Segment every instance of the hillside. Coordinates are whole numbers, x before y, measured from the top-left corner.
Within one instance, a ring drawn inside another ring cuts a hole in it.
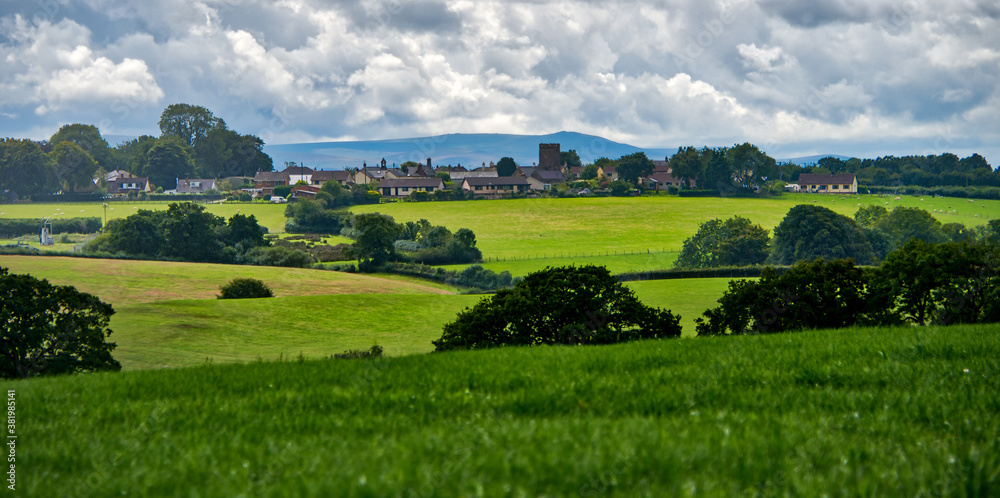
[[[293,361],[36,379],[7,384],[16,394],[18,486],[24,496],[188,495],[195,484],[200,496],[815,496],[995,496],[1000,490],[1000,403],[996,394],[1000,348],[995,325],[912,329],[859,329],[711,339],[674,339],[601,347],[537,347],[413,356],[372,361]]]

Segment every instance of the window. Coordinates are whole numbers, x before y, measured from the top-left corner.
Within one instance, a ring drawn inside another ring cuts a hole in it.
[[[832,185],[832,188],[835,189],[835,190],[840,188],[840,186],[838,185]]]
[[[407,187],[402,187],[402,191],[404,192],[408,192],[409,190],[409,188]]]
[[[193,188],[200,188],[201,186],[201,182],[190,182],[190,187]]]
[[[850,186],[848,185],[843,185],[843,187],[841,188],[849,190],[850,188]]]

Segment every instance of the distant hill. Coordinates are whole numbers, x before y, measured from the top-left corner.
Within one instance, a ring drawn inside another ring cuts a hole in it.
[[[390,164],[400,164],[406,161],[425,162],[430,157],[434,166],[461,165],[472,168],[498,161],[501,157],[510,156],[520,165],[530,165],[538,162],[538,147],[540,143],[560,143],[562,151],[576,150],[585,163],[603,157],[616,158],[639,151],[644,152],[652,159],[662,159],[676,152],[677,148],[642,148],[609,140],[601,137],[566,131],[545,135],[478,134],[452,134],[404,139],[369,141],[348,141],[269,145],[265,146],[264,151],[272,157],[276,169],[281,169],[283,163],[293,161],[313,168],[324,169],[340,169],[376,164],[383,158]]]

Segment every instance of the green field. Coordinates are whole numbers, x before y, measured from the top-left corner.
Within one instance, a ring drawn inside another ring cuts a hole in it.
[[[105,211],[102,202],[93,203],[7,204],[0,204],[0,218],[57,218],[96,217],[104,219]],[[284,215],[286,204],[272,204],[260,202],[251,203],[217,203],[203,204],[207,211],[227,219],[237,213],[255,216],[261,225],[267,227],[271,233],[284,232],[286,219]],[[151,210],[166,210],[172,201],[108,201],[107,220],[125,217],[140,209]]]
[[[6,383],[16,396],[18,494],[28,496],[720,496],[994,496],[1000,494],[1000,344],[995,326],[961,326],[948,328],[860,329],[727,338],[659,340],[604,347],[541,347],[409,356],[372,361],[293,361],[32,379]]]
[[[475,304],[483,296],[457,295],[455,288],[397,275],[362,275],[318,270],[207,264],[30,256],[0,256],[0,265],[16,273],[29,273],[59,285],[72,285],[82,291],[91,293],[114,305],[116,312],[111,321],[112,339],[118,346],[114,354],[126,370],[174,367],[299,356],[316,359],[349,349],[367,348],[378,343],[392,356],[431,352],[431,341],[440,337],[443,325],[455,319],[458,312]],[[694,319],[714,303],[726,288],[726,279],[690,279],[629,283],[645,303],[679,312],[687,336],[694,333]],[[239,300],[216,300],[220,286],[237,277],[259,278],[270,284],[277,297],[269,299]]]
[[[572,261],[588,257],[579,255],[631,252],[679,251],[685,239],[695,234],[701,223],[710,219],[741,215],[770,229],[777,226],[790,208],[797,204],[814,203],[852,217],[861,204],[920,207],[932,212],[942,223],[957,222],[972,226],[983,224],[989,219],[1000,218],[1000,201],[977,201],[970,203],[966,199],[902,197],[898,202],[893,197],[791,194],[776,198],[755,199],[737,198],[683,198],[667,196],[632,198],[588,198],[493,200],[454,202],[400,203],[351,207],[354,212],[378,212],[393,216],[397,222],[414,221],[424,218],[436,225],[444,225],[451,229],[470,228],[477,234],[478,245],[486,258],[521,259],[546,257]],[[546,262],[530,263],[505,261],[488,267],[495,269],[510,269],[512,273],[523,274],[523,269],[546,266]],[[641,259],[630,264],[623,260],[621,268],[649,270]],[[957,211],[953,214],[933,213],[934,210]],[[665,257],[651,262],[659,268]]]

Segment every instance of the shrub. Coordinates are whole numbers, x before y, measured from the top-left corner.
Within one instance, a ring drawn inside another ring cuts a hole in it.
[[[530,274],[511,289],[502,290],[460,313],[455,321],[445,325],[442,337],[433,343],[438,351],[457,349],[471,349],[513,345],[570,344],[607,344],[653,338],[676,337],[680,335],[679,318],[668,311],[645,306],[635,296],[633,291],[614,278],[606,268],[589,265],[580,267],[552,267]]]
[[[342,353],[333,355],[335,359],[356,359],[379,358],[383,357],[384,349],[378,345],[373,345],[369,350],[348,350]]]
[[[261,280],[249,278],[235,278],[226,285],[219,287],[221,292],[217,299],[267,298],[274,297],[273,293],[269,287]]]
[[[291,187],[286,185],[274,187],[273,192],[274,196],[282,197],[287,199],[291,191]]]
[[[300,250],[285,246],[274,246],[270,247],[256,247],[248,251],[244,257],[244,262],[249,264],[263,266],[298,267],[309,267],[313,262],[313,258],[311,254]]]

